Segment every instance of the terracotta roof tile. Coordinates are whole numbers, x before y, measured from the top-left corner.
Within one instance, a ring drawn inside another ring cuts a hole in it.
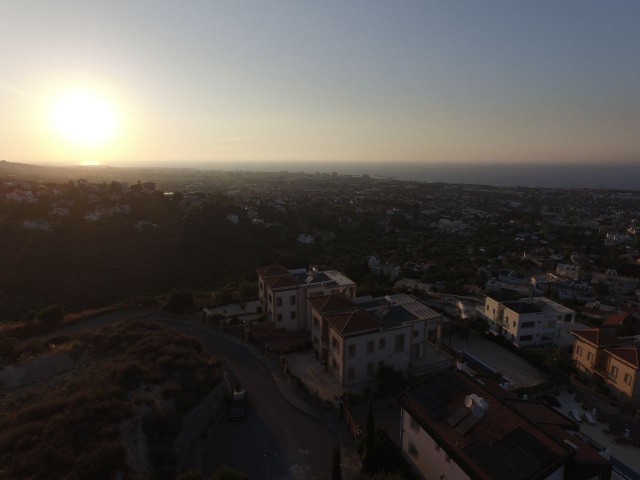
[[[287,275],[283,275],[266,278],[265,281],[272,289],[286,287],[290,287],[299,285],[300,283],[294,275],[288,274]]]
[[[374,315],[367,311],[361,310],[355,310],[357,311],[324,315],[325,318],[333,328],[334,328],[343,336],[349,334],[373,330],[382,328],[382,324],[378,321]]]
[[[289,271],[285,267],[281,265],[272,265],[268,266],[256,267],[256,271],[258,275],[264,278],[281,275],[288,275]]]
[[[598,327],[593,329],[588,329],[577,331],[573,331],[572,334],[578,338],[591,344],[597,347],[602,347],[611,346],[621,343],[616,337],[601,331]]]
[[[611,355],[614,356],[640,370],[640,346],[636,344],[628,346],[609,348],[605,350]]]
[[[602,325],[602,327],[617,327],[622,325],[626,320],[632,316],[626,312],[621,312],[609,315]]]
[[[311,297],[309,300],[314,309],[322,313],[349,309],[353,309],[357,307],[355,303],[344,295],[327,295],[323,296]]]

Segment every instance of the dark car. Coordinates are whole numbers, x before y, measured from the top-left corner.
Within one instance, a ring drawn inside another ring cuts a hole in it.
[[[247,394],[246,390],[237,390],[233,392],[233,396],[231,400],[230,407],[229,418],[232,420],[240,420],[246,418],[247,406]]]
[[[558,408],[562,406],[561,405],[559,401],[556,396],[550,395],[546,395],[542,397],[542,400],[548,404],[549,406]]]

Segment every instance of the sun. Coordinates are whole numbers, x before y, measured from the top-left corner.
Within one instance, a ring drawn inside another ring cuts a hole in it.
[[[105,145],[113,140],[117,133],[118,121],[114,105],[104,96],[92,92],[79,90],[63,93],[53,102],[51,120],[54,131],[59,138],[77,146],[96,147]]]

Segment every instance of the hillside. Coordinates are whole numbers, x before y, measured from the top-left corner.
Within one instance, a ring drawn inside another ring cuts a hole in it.
[[[159,479],[174,479],[178,460],[174,452],[174,444],[181,431],[184,416],[220,383],[222,374],[219,360],[208,355],[199,341],[166,329],[152,322],[136,320],[116,324],[98,331],[57,338],[47,344],[31,340],[31,350],[36,356],[24,358],[17,366],[3,369],[0,423],[0,478],[49,479],[113,479],[118,472],[132,479],[154,478]]]

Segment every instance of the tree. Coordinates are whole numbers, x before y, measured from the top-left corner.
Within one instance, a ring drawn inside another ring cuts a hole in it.
[[[223,466],[215,471],[210,480],[249,480],[249,477],[241,471],[227,466]]]
[[[342,480],[341,459],[341,452],[339,447],[335,447],[333,451],[332,462],[332,469],[331,480]]]
[[[386,365],[379,366],[376,377],[377,377],[378,390],[382,394],[394,395],[402,391],[406,388],[406,383],[401,373],[397,372],[390,366]]]
[[[575,372],[576,368],[573,360],[570,354],[558,347],[552,351],[545,354],[542,360],[542,365],[546,368],[548,372],[555,376],[568,375]]]
[[[186,472],[177,477],[177,480],[204,480],[204,478],[200,470],[196,470],[194,469]]]
[[[364,469],[368,471],[375,471],[375,437],[376,433],[375,424],[375,420],[372,403],[370,403],[368,413],[367,420],[365,444],[365,448],[363,462]]]
[[[64,318],[64,311],[60,306],[56,305],[52,305],[45,308],[38,313],[36,318],[43,323],[48,324],[54,324],[62,322]]]
[[[17,355],[18,341],[15,337],[4,337],[0,342],[0,357],[8,358],[12,360],[16,358]]]
[[[186,289],[180,290],[175,290],[170,294],[168,299],[166,303],[163,308],[165,310],[177,313],[182,313],[186,310],[192,309],[194,305],[193,295],[191,291]]]

